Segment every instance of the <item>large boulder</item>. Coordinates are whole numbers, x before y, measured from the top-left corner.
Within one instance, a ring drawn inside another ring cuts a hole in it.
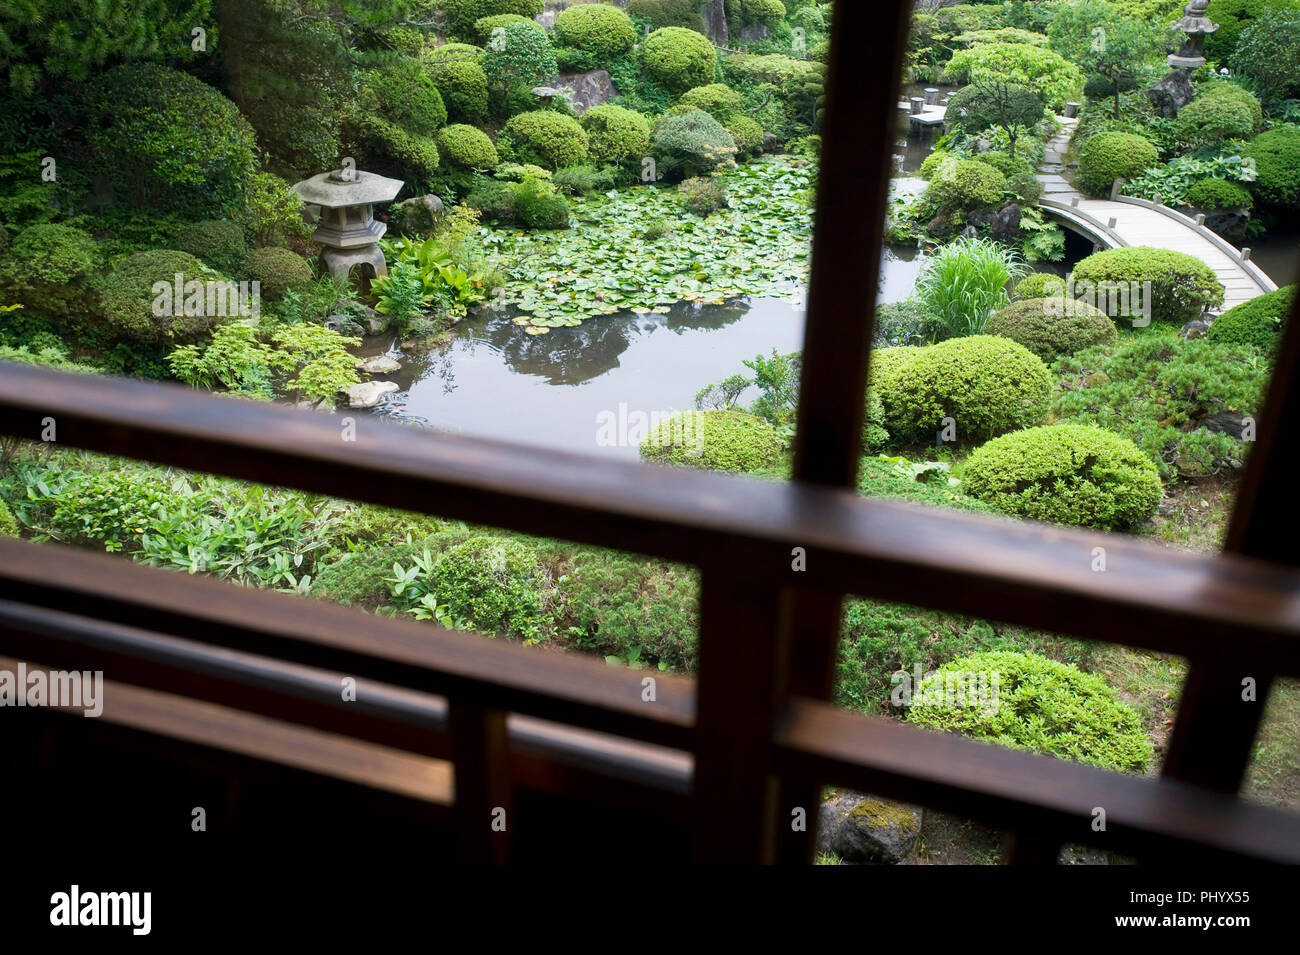
[[[920,833],[922,818],[921,809],[846,790],[820,806],[816,846],[818,851],[835,854],[847,863],[899,864],[907,857]]]
[[[1173,70],[1165,77],[1145,92],[1159,115],[1166,118],[1175,118],[1179,111],[1194,99],[1194,91],[1186,70]]]
[[[356,409],[363,409],[377,406],[387,394],[395,393],[400,390],[398,384],[387,381],[368,381],[351,385],[344,389],[348,407]]]
[[[580,72],[559,75],[550,85],[567,93],[569,101],[575,115],[580,116],[592,107],[605,104],[614,98],[617,94],[609,73],[603,69]]]
[[[390,208],[390,224],[397,233],[412,236],[423,235],[433,232],[444,213],[444,203],[438,195],[429,194],[410,198]]]

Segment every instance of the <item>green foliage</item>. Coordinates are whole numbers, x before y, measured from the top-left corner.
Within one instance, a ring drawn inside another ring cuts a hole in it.
[[[271,300],[279,299],[291,290],[301,291],[311,284],[313,276],[309,265],[303,257],[287,248],[270,247],[256,249],[248,258],[247,271],[250,278],[261,282],[261,294]]]
[[[1047,107],[1060,111],[1066,101],[1076,99],[1084,85],[1084,75],[1078,67],[1052,50],[1021,43],[983,43],[955,53],[947,65],[946,72],[952,78],[977,83],[1003,83],[1023,88],[1040,90]]]
[[[687,90],[679,99],[679,104],[702,110],[708,113],[721,123],[727,123],[741,107],[742,98],[740,93],[723,83],[711,83]]]
[[[429,51],[426,56],[426,69],[441,95],[452,121],[471,124],[482,121],[487,115],[489,98],[487,77],[480,62],[483,50],[470,44],[449,43]]]
[[[925,197],[938,211],[972,210],[997,204],[1002,201],[1006,180],[1002,173],[990,165],[974,159],[954,159],[940,165],[931,178]]]
[[[735,116],[726,123],[726,130],[732,137],[740,154],[747,157],[760,151],[764,142],[764,131],[758,122],[747,116]]]
[[[762,418],[736,411],[720,410],[685,412],[660,423],[653,428],[640,446],[640,455],[648,461],[740,473],[771,467],[776,463],[784,447],[784,442],[777,432]]]
[[[1048,30],[1052,48],[1069,60],[1080,65],[1085,73],[1102,81],[1113,96],[1113,116],[1118,119],[1121,113],[1120,92],[1137,78],[1145,63],[1163,53],[1170,40],[1171,31],[1166,24],[1132,16],[1104,0],[1085,0],[1057,7]]]
[[[991,127],[1000,127],[1006,131],[1013,156],[1015,143],[1021,129],[1032,129],[1043,121],[1044,103],[1042,97],[1034,90],[1002,81],[986,80],[973,82],[959,90],[950,97],[945,118],[949,126],[970,134],[976,134]]]
[[[1046,417],[1053,381],[1044,363],[1024,346],[1007,339],[989,335],[976,335],[922,347],[882,349],[873,354],[871,377],[883,403],[888,431],[901,441],[928,441],[943,427],[943,417],[956,419],[958,441],[982,441],[1011,430],[1037,425]]]
[[[716,68],[716,54],[707,37],[690,29],[679,27],[665,27],[656,30],[648,36],[639,48],[641,67],[649,77],[669,90],[678,93],[714,82]]]
[[[1253,206],[1253,199],[1249,191],[1239,183],[1230,181],[1210,178],[1197,181],[1188,188],[1185,201],[1190,205],[1205,210],[1243,209],[1250,210]]]
[[[703,34],[707,29],[700,11],[700,5],[693,0],[628,0],[627,13],[632,17],[647,21],[652,28],[676,27],[685,28]]]
[[[1006,514],[1048,522],[1104,530],[1128,528],[1144,523],[1155,511],[1163,493],[1157,469],[1151,458],[1125,437],[1092,425],[1055,424],[1006,434],[978,447],[967,460],[963,475],[965,491]]]
[[[464,38],[472,37],[477,21],[485,17],[498,16],[511,14],[530,19],[542,13],[544,6],[542,0],[444,0],[439,4],[446,15],[446,28],[450,34]]]
[[[1203,150],[1194,155],[1179,156],[1162,165],[1154,166],[1141,175],[1128,181],[1123,189],[1125,194],[1150,199],[1158,195],[1166,205],[1174,206],[1186,204],[1188,191],[1195,183],[1207,178],[1252,183],[1254,176],[1248,163],[1244,162],[1239,148],[1228,144],[1216,153],[1209,155]]]
[[[589,158],[594,164],[625,167],[631,164],[639,164],[641,159],[648,154],[650,147],[650,123],[643,115],[613,104],[601,104],[587,110],[579,120],[589,139]]]
[[[1267,10],[1242,30],[1235,49],[1229,57],[1232,72],[1248,78],[1264,98],[1281,99],[1300,94],[1300,8],[1290,6],[1283,9]]]
[[[590,3],[563,10],[554,22],[554,38],[557,44],[563,44],[592,53],[601,64],[632,49],[637,39],[633,24],[628,14],[608,4]]]
[[[4,301],[18,303],[51,318],[76,318],[92,305],[93,299],[93,282],[103,259],[99,246],[88,233],[70,226],[55,224],[38,224],[22,229],[0,257],[0,285]]]
[[[546,34],[534,25],[517,23],[497,28],[488,42],[480,61],[490,89],[496,92],[498,98],[491,104],[503,115],[509,108],[512,101],[521,99],[533,88],[554,77],[558,72],[554,51]]]
[[[1243,150],[1243,156],[1254,161],[1256,176],[1253,187],[1256,196],[1264,202],[1289,209],[1300,209],[1300,126],[1280,126],[1262,133],[1251,140]]]
[[[1159,154],[1155,146],[1143,137],[1135,134],[1118,132],[1102,132],[1088,139],[1080,149],[1079,166],[1076,183],[1091,195],[1108,196],[1115,178],[1130,179],[1159,163]]]
[[[1092,346],[1111,343],[1116,337],[1115,323],[1102,311],[1086,302],[1056,298],[1020,299],[1003,308],[990,319],[986,328],[988,334],[1002,336],[1018,342],[1047,362]]]
[[[0,500],[0,538],[16,538],[20,536],[20,527],[16,519],[7,504],[2,500]]]
[[[1203,96],[1196,99],[1181,110],[1178,115],[1178,137],[1180,142],[1189,148],[1197,148],[1217,145],[1225,140],[1249,138],[1254,131],[1257,121],[1245,104],[1225,96]]]
[[[381,69],[365,71],[361,77],[360,107],[385,119],[418,136],[431,136],[447,122],[448,113],[439,90],[430,76],[424,72],[419,61],[411,58],[400,57],[383,61]]]
[[[538,110],[513,116],[505,125],[504,132],[511,142],[511,159],[518,162],[531,163],[553,170],[559,168],[584,164],[588,156],[588,140],[585,132],[577,120],[559,113],[546,110]]]
[[[725,8],[728,18],[739,25],[761,24],[771,27],[784,19],[786,15],[786,6],[779,0],[726,0]]]
[[[1295,298],[1296,285],[1281,288],[1249,300],[1228,310],[1213,322],[1206,336],[1210,342],[1227,344],[1250,345],[1267,354],[1275,354],[1280,344],[1281,334],[1288,318]]]
[[[464,315],[470,305],[483,301],[487,297],[484,289],[488,268],[474,268],[472,263],[457,261],[458,246],[462,240],[453,228],[420,241],[401,239],[383,245],[386,256],[398,266],[410,266],[421,298],[419,309],[428,309],[454,316]],[[381,296],[388,295],[388,282],[381,278],[372,285],[372,289]],[[466,221],[465,228],[477,227],[477,220]],[[475,269],[473,274],[465,266]]]
[[[269,173],[255,172],[248,178],[243,197],[251,217],[251,225],[257,244],[264,246],[285,245],[292,238],[304,239],[310,236],[312,231],[303,218],[304,205],[300,197],[291,191],[288,183],[279,177]]]
[[[1249,446],[1233,435],[1208,429],[1213,416],[1232,412],[1248,416],[1258,414],[1270,372],[1256,348],[1197,339],[1182,341],[1171,329],[1144,331],[1116,349],[1101,346],[1059,360],[1053,369],[1061,380],[1061,391],[1053,409],[1056,420],[1097,425],[1128,437],[1156,461],[1163,479],[1213,474],[1223,468],[1240,466]]]
[[[450,547],[436,558],[428,572],[426,592],[412,611],[418,616],[491,634],[508,634],[535,640],[547,636],[547,611],[552,595],[553,585],[533,550],[522,541],[482,535]]]
[[[945,675],[998,674],[997,707],[974,705],[911,705],[906,718],[917,725],[958,733],[1000,745],[1042,753],[1111,770],[1144,773],[1154,755],[1137,713],[1122,701],[1100,676],[1081,672],[1074,666],[1035,655],[1003,651],[975,653],[946,663],[913,694],[914,704],[918,693],[944,693]]]
[[[437,173],[440,163],[440,157],[434,138],[410,133],[398,125],[368,112],[353,112],[345,132],[345,136],[359,164],[372,171],[383,173],[410,181],[429,182]]]
[[[1042,188],[1036,177],[1034,167],[1024,155],[1014,155],[998,150],[992,150],[973,156],[975,160],[991,166],[1003,174],[1005,179],[1005,189],[1023,202],[1034,203],[1040,195]]]
[[[553,230],[568,228],[571,214],[568,202],[557,191],[555,185],[534,180],[510,186],[514,216],[522,226],[528,229]]]
[[[531,25],[541,31],[542,27],[533,18],[515,14],[499,14],[480,18],[474,22],[474,35],[478,42],[485,44],[489,41],[497,28],[503,28],[509,25],[520,23]]]
[[[475,127],[462,124],[454,124],[440,130],[436,138],[441,157],[453,165],[468,169],[491,169],[497,166],[500,160],[495,146],[487,135]]]
[[[990,315],[1008,302],[1006,285],[1027,273],[1028,269],[1015,251],[995,241],[980,239],[959,239],[926,257],[915,286],[914,297],[920,308],[937,319],[945,338],[982,334]]]
[[[1257,19],[1270,12],[1279,13],[1300,8],[1296,0],[1215,0],[1208,15],[1218,26],[1218,30],[1208,35],[1204,47],[1207,58],[1218,64],[1229,63],[1237,50],[1243,34]],[[1242,55],[1247,55],[1252,47],[1242,49]]]
[[[945,331],[936,316],[926,311],[915,301],[894,302],[877,305],[875,316],[875,336],[879,345],[892,347],[927,344],[941,337]]]
[[[195,256],[216,270],[226,275],[237,276],[242,275],[249,252],[242,226],[237,222],[230,220],[207,220],[189,224],[179,232],[173,243],[177,249]]]
[[[103,281],[99,309],[108,332],[113,336],[140,343],[159,345],[179,343],[199,337],[217,321],[218,315],[187,314],[183,302],[175,302],[166,296],[170,307],[157,309],[163,314],[155,314],[155,283],[164,283],[170,288],[179,272],[185,281],[216,281],[222,278],[192,255],[174,250],[155,250],[136,253],[114,267]]]
[[[1185,253],[1145,246],[1132,246],[1105,250],[1093,254],[1077,263],[1072,273],[1078,296],[1082,282],[1092,282],[1096,288],[1099,283],[1151,283],[1151,318],[1155,321],[1182,324],[1199,318],[1204,310],[1218,307],[1224,300],[1224,290],[1213,269],[1200,260]]]
[[[922,161],[917,174],[920,178],[931,180],[945,162],[950,158],[954,158],[950,152],[944,149],[936,148]]]
[[[1014,301],[1063,295],[1065,286],[1064,279],[1054,273],[1046,272],[1036,272],[1028,275],[1015,284],[1010,297]]]
[[[721,181],[711,178],[692,178],[683,181],[678,187],[678,192],[682,196],[686,206],[693,214],[704,217],[726,206],[727,202],[725,186]]]
[[[658,174],[662,177],[671,178],[707,175],[717,169],[720,165],[733,159],[736,153],[736,144],[730,133],[714,118],[702,110],[692,109],[664,116],[653,125],[651,136],[651,151],[656,161]]]

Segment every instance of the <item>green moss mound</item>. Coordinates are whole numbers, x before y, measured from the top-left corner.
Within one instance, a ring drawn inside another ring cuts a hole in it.
[[[1256,178],[1252,186],[1255,195],[1264,202],[1291,209],[1300,209],[1300,126],[1281,126],[1265,132],[1251,140],[1243,150],[1243,157],[1253,159],[1256,167]]]
[[[1210,178],[1193,183],[1188,189],[1186,195],[1187,204],[1208,211],[1235,209],[1249,210],[1253,208],[1253,198],[1247,188],[1236,182]]]
[[[1056,424],[1003,435],[976,449],[966,463],[964,485],[966,492],[1006,514],[1060,524],[1108,530],[1137,526],[1150,518],[1160,501],[1162,490],[1156,463],[1128,439],[1103,429],[1084,425]]]
[[[1080,150],[1078,172],[1075,181],[1083,190],[1094,196],[1109,196],[1113,181],[1117,178],[1127,179],[1135,177],[1159,163],[1159,154],[1155,146],[1146,138],[1132,133],[1116,132],[1103,132],[1089,138]]]
[[[726,123],[726,130],[732,137],[739,152],[747,156],[753,155],[762,148],[764,140],[764,130],[758,122],[747,116],[736,116]]]
[[[428,591],[438,606],[447,606],[453,618],[479,631],[535,637],[541,634],[550,585],[536,555],[528,545],[513,539],[483,536],[472,538],[441,552],[430,571]]]
[[[664,27],[651,33],[639,47],[641,67],[650,78],[670,91],[678,93],[711,83],[716,73],[716,54],[708,38],[693,30],[681,27]]]
[[[998,204],[1002,199],[1006,180],[1002,173],[988,164],[972,159],[954,159],[940,165],[933,175],[925,197],[941,211],[972,210]]]
[[[1061,355],[1072,354],[1084,348],[1113,342],[1117,335],[1114,322],[1101,310],[1084,302],[1055,297],[1043,297],[1017,300],[992,316],[986,326],[986,334],[1001,336],[1020,343],[1047,363]]]
[[[487,135],[475,127],[463,124],[454,124],[441,129],[438,133],[436,140],[441,156],[453,165],[468,169],[491,169],[497,166],[500,160],[495,146]]]
[[[977,335],[920,347],[882,349],[873,355],[871,376],[883,405],[889,433],[901,441],[931,441],[947,416],[956,420],[958,442],[982,441],[1011,430],[1037,425],[1045,418],[1053,383],[1044,362],[1021,344],[993,335]]]
[[[1153,321],[1181,324],[1200,318],[1203,311],[1222,305],[1225,292],[1213,269],[1196,257],[1175,251],[1145,246],[1131,246],[1106,250],[1090,255],[1077,264],[1072,273],[1076,295],[1080,295],[1082,282],[1091,282],[1095,290],[1100,283],[1119,283],[1127,287],[1132,283],[1151,282],[1151,317]]]
[[[468,44],[450,43],[433,49],[426,54],[425,65],[431,79],[440,92],[450,119],[458,123],[476,123],[486,118],[488,107],[488,81],[480,61],[482,49]]]
[[[589,159],[593,164],[623,166],[633,163],[639,165],[642,159],[648,155],[650,146],[650,122],[643,114],[612,104],[603,104],[591,108],[584,113],[580,122],[587,135],[589,144]]]
[[[556,42],[589,52],[600,62],[604,63],[631,50],[637,38],[631,18],[620,9],[606,4],[591,3],[564,9],[555,20],[553,37]]]
[[[1206,336],[1210,342],[1250,345],[1267,354],[1275,354],[1281,341],[1281,334],[1293,306],[1297,287],[1292,285],[1264,294],[1230,309],[1213,322]]]
[[[21,304],[35,312],[54,318],[74,318],[85,312],[93,301],[93,284],[103,259],[99,245],[90,234],[80,229],[60,224],[36,224],[20,231],[0,258],[0,288],[4,297],[3,304]]]
[[[261,294],[270,300],[278,299],[291,290],[301,291],[312,283],[312,274],[309,264],[302,256],[286,248],[262,248],[254,251],[249,257],[248,268],[250,278],[260,281]]]
[[[190,254],[173,250],[152,250],[133,254],[115,267],[103,281],[99,310],[108,331],[114,337],[155,345],[182,343],[198,338],[221,319],[213,315],[185,315],[184,303],[170,299],[157,315],[154,306],[159,296],[154,289],[156,282],[174,286],[176,273],[181,273],[183,282],[196,281],[202,282],[219,281],[223,278]]]
[[[363,108],[378,114],[413,135],[430,136],[448,121],[448,113],[440,91],[431,77],[422,70],[417,60],[404,60],[401,68],[391,67],[381,70],[366,71],[363,75],[361,97]]]
[[[577,120],[565,115],[547,110],[537,110],[513,116],[506,124],[504,132],[510,139],[513,149],[512,158],[517,162],[534,164],[553,170],[565,167],[582,165],[588,158],[588,140],[585,132]]]
[[[1150,764],[1154,754],[1136,711],[1118,699],[1116,692],[1101,677],[1079,671],[1077,667],[1032,654],[1003,651],[973,653],[942,665],[934,676],[922,682],[922,691],[943,692],[963,675],[985,673],[990,684],[997,674],[997,707],[941,705],[912,705],[906,718],[914,724],[952,732],[1014,748],[1023,749],[1122,772],[1142,773]]]
[[[173,242],[177,249],[193,255],[224,274],[238,276],[242,274],[246,265],[249,251],[242,226],[238,223],[230,220],[206,220],[187,225],[179,231]]]
[[[650,461],[732,472],[746,472],[770,467],[777,463],[785,444],[777,432],[764,419],[737,411],[720,410],[683,413],[656,425],[640,446],[641,456]]]

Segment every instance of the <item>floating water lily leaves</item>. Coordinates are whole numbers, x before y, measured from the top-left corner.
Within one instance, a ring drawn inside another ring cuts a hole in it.
[[[539,335],[548,333],[550,331],[550,327],[540,326],[535,326],[531,325],[525,328],[525,332],[530,335]]]

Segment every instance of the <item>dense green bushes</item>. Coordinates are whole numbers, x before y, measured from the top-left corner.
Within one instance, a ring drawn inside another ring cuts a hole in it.
[[[480,18],[474,22],[474,33],[478,41],[485,44],[489,42],[496,29],[503,28],[516,23],[530,24],[541,31],[542,27],[532,18],[516,14],[500,14]]]
[[[79,316],[89,308],[94,298],[93,283],[103,259],[100,248],[89,234],[79,229],[59,224],[37,224],[23,229],[0,257],[0,287],[3,291],[4,304],[20,304],[49,317],[59,319]]]
[[[429,51],[426,57],[426,67],[448,110],[449,118],[459,123],[473,123],[482,121],[486,117],[488,109],[488,80],[480,62],[482,50],[475,46],[459,43],[449,43]]]
[[[1208,341],[1226,344],[1250,345],[1269,355],[1276,352],[1296,294],[1296,285],[1275,290],[1231,308],[1214,321],[1206,335]]]
[[[1201,96],[1186,106],[1178,113],[1178,140],[1189,148],[1216,146],[1225,140],[1249,138],[1255,130],[1256,120],[1247,106],[1240,102],[1224,96]]]
[[[439,130],[436,140],[442,157],[452,164],[467,169],[491,169],[498,165],[500,160],[495,146],[489,137],[476,127],[462,124],[455,124]]]
[[[448,113],[437,85],[416,60],[400,59],[392,62],[386,62],[383,69],[366,71],[362,76],[361,107],[396,124],[409,133],[421,136],[431,136],[447,122]]]
[[[234,277],[242,276],[249,252],[241,224],[230,220],[207,220],[188,224],[178,232],[173,242],[176,249],[193,255],[223,274]]]
[[[1108,530],[1132,527],[1145,522],[1154,512],[1163,494],[1155,462],[1125,437],[1094,426],[1059,424],[1018,431],[998,437],[976,449],[966,463],[963,478],[965,491],[1006,514],[1055,523]]]
[[[946,663],[913,694],[913,705],[908,708],[907,720],[919,725],[954,732],[1006,746],[1034,751],[1107,769],[1140,773],[1147,769],[1154,753],[1136,712],[1118,699],[1117,694],[1101,677],[1079,671],[1076,667],[1035,655],[1002,651],[974,653]],[[979,674],[998,675],[996,705],[916,705],[918,692],[923,701],[928,693],[946,694],[946,681]]]
[[[982,441],[1008,431],[1038,424],[1046,417],[1053,382],[1044,363],[1024,346],[1007,339],[989,335],[977,335],[923,347],[883,349],[873,355],[871,378],[884,406],[886,425],[892,436],[901,441],[928,441],[944,427],[943,418],[955,419],[958,442]]]
[[[544,7],[543,0],[444,0],[440,5],[446,15],[446,27],[451,34],[464,38],[472,37],[476,22],[482,18],[507,14],[512,14],[530,19],[542,13]]]
[[[995,314],[986,325],[987,334],[1006,337],[1023,345],[1047,363],[1063,354],[1071,354],[1088,347],[1113,342],[1117,335],[1114,322],[1098,308],[1082,301],[1043,297],[1017,300]]]
[[[1005,182],[1004,175],[992,166],[974,159],[955,159],[940,165],[934,174],[926,193],[926,199],[940,211],[971,210],[993,205],[1002,201]]]
[[[685,28],[703,34],[707,28],[700,13],[700,5],[693,0],[628,0],[627,13],[631,16],[648,20],[654,28],[675,27]]]
[[[695,87],[707,85],[713,81],[716,69],[716,54],[708,38],[692,30],[681,27],[663,27],[651,33],[639,48],[641,66],[650,78],[672,92],[680,93]]]
[[[725,125],[726,130],[732,137],[739,154],[744,157],[749,157],[760,151],[764,143],[765,134],[760,124],[750,117],[741,115],[733,117]]]
[[[1211,268],[1196,257],[1170,250],[1143,246],[1132,246],[1105,250],[1089,256],[1076,265],[1072,274],[1078,295],[1080,283],[1091,282],[1095,288],[1101,283],[1119,283],[1126,287],[1133,283],[1151,282],[1151,318],[1155,321],[1182,324],[1199,318],[1204,310],[1220,306],[1224,297],[1224,289]]]
[[[640,163],[641,159],[648,155],[650,147],[650,122],[644,115],[613,104],[602,104],[587,110],[581,118],[581,124],[588,137],[590,161],[599,165],[613,165],[622,167]]]
[[[446,607],[455,621],[473,629],[489,633],[509,633],[531,638],[544,637],[545,613],[553,584],[548,579],[533,550],[523,542],[500,537],[480,536],[450,547],[436,558],[428,578],[426,606]]]
[[[1042,188],[1037,178],[1033,164],[1023,155],[1012,155],[1003,151],[996,150],[974,155],[973,159],[997,169],[1005,178],[1005,188],[1022,201],[1032,203],[1039,198]]]
[[[1128,179],[1139,175],[1159,163],[1159,152],[1150,141],[1136,134],[1120,132],[1102,132],[1088,139],[1080,150],[1077,183],[1092,195],[1108,196],[1113,182],[1117,178]]]
[[[1239,209],[1250,210],[1253,206],[1253,199],[1249,191],[1239,183],[1226,180],[1209,178],[1197,181],[1188,188],[1186,195],[1187,204],[1202,209],[1212,211],[1231,209]]]
[[[740,93],[723,83],[712,83],[692,88],[683,93],[678,102],[682,105],[705,111],[722,123],[727,123],[741,107],[742,99]]]
[[[596,57],[597,62],[604,63],[631,50],[636,41],[636,34],[630,17],[621,10],[606,4],[591,3],[565,9],[556,18],[554,26],[554,41],[586,51]]]
[[[651,152],[657,164],[657,170],[660,176],[671,178],[707,175],[715,170],[719,165],[732,159],[736,153],[736,144],[730,133],[714,118],[702,110],[692,109],[663,116],[654,125],[651,135]]]
[[[1300,126],[1280,126],[1256,136],[1243,150],[1243,157],[1255,161],[1256,177],[1252,188],[1258,198],[1267,203],[1291,209],[1300,209]]]
[[[1013,288],[1011,295],[1012,300],[1022,300],[1064,295],[1066,281],[1059,276],[1049,272],[1037,272],[1030,274],[1018,282]]]
[[[0,499],[0,538],[15,538],[20,536],[20,527],[12,512],[4,501]]]
[[[784,447],[784,442],[771,425],[757,416],[731,410],[688,412],[675,416],[655,426],[640,446],[641,457],[651,461],[733,472],[745,472],[770,467],[776,463]]]
[[[277,300],[290,290],[302,291],[312,282],[312,273],[309,265],[303,257],[289,249],[272,247],[257,249],[248,257],[248,271],[250,278],[260,281],[261,294],[268,299]]]
[[[518,162],[535,164],[550,169],[582,165],[588,158],[588,138],[581,124],[571,117],[547,110],[537,110],[513,116],[507,123],[503,132],[509,138],[511,146],[511,159]]]
[[[184,303],[169,300],[170,306],[155,314],[155,283],[173,284],[178,272],[186,283],[192,280],[203,282],[220,280],[220,276],[190,254],[171,250],[137,252],[116,266],[103,281],[99,310],[104,320],[106,330],[114,337],[155,345],[178,343],[199,337],[218,321],[218,315],[185,314]]]

